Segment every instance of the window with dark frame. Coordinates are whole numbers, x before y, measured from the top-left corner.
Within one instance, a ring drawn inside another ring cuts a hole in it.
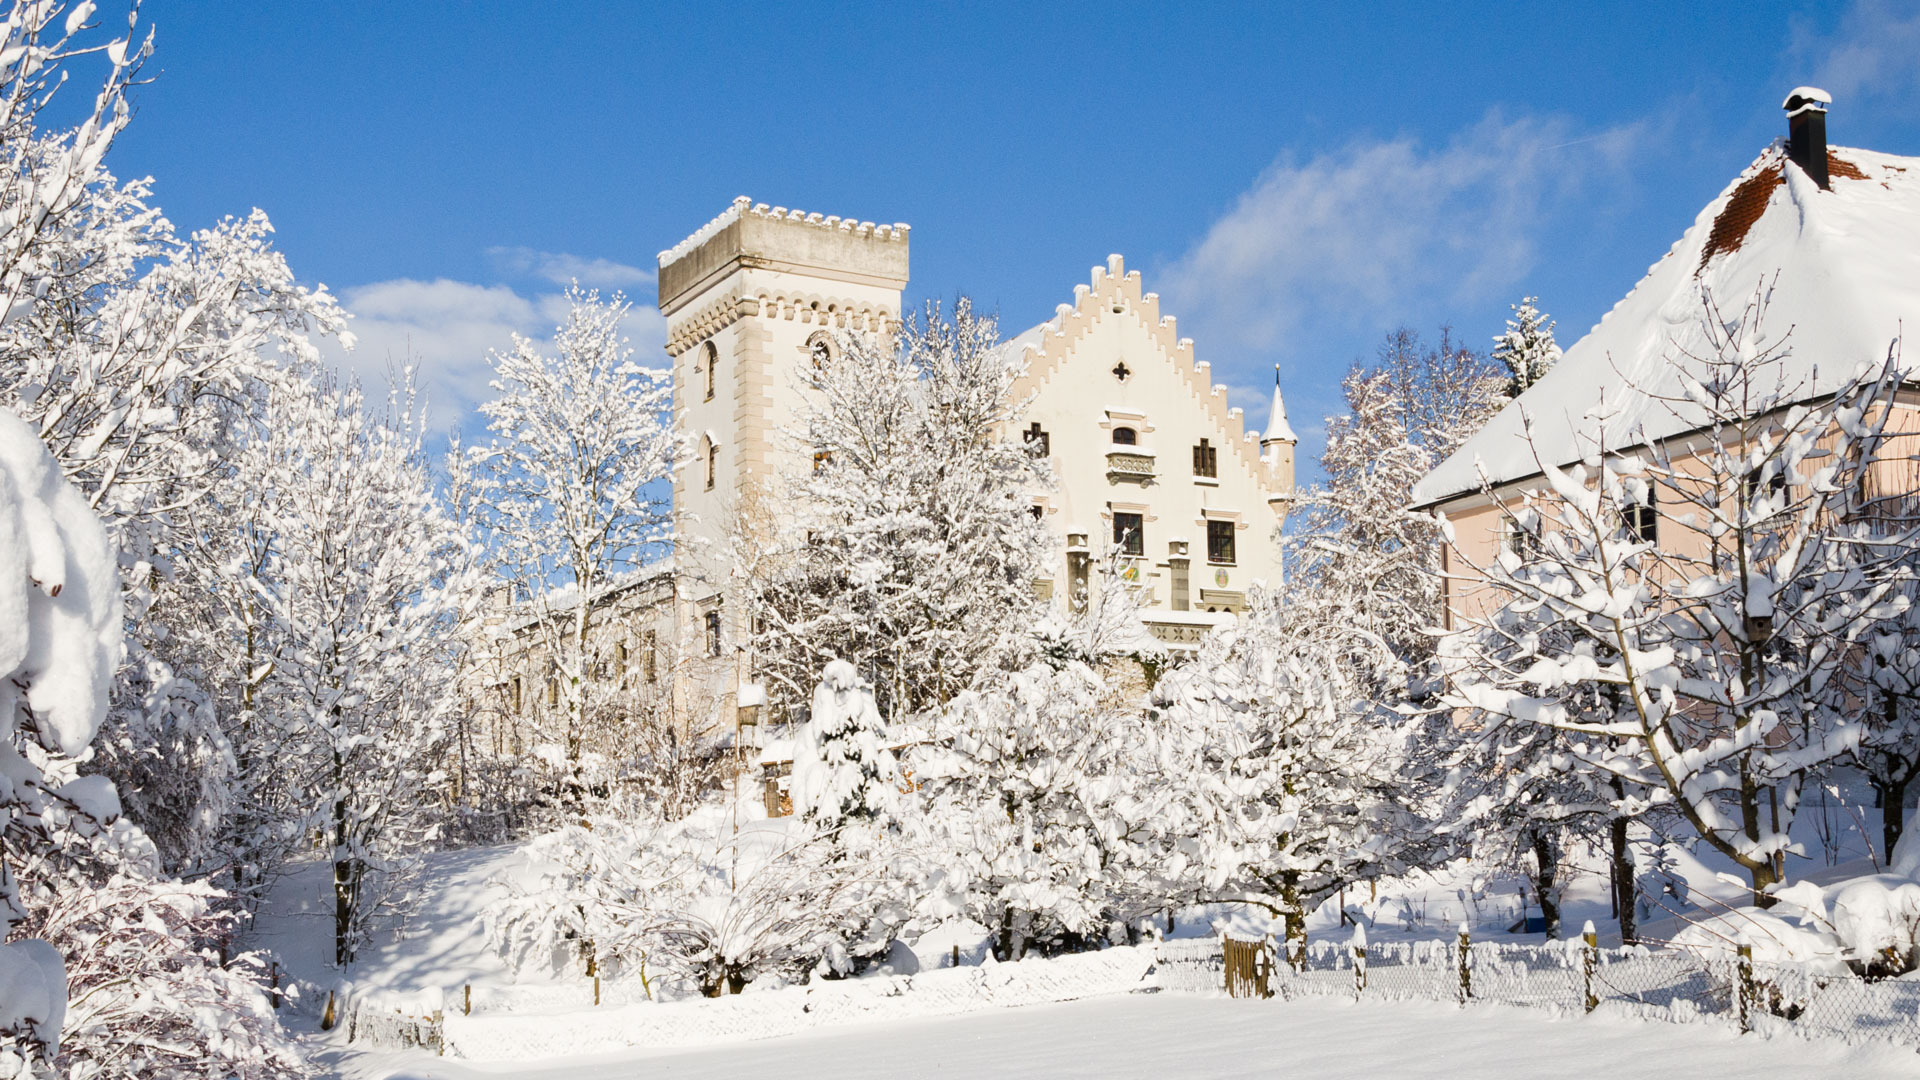
[[[718,355],[717,348],[711,340],[704,344],[704,358],[706,382],[705,389],[705,400],[713,400],[716,392],[716,386]]]
[[[1132,446],[1137,444],[1137,433],[1135,428],[1123,426],[1114,428],[1112,432],[1112,444],[1117,445]]]
[[[1124,554],[1136,556],[1144,554],[1144,515],[1140,513],[1122,512],[1114,512],[1113,517],[1113,539]]]
[[[644,679],[650,684],[657,682],[657,634],[655,630],[650,629],[644,632],[642,647],[642,663]]]
[[[711,657],[717,657],[721,655],[721,616],[718,610],[707,612],[705,616],[706,646],[707,655]]]
[[[1208,520],[1207,525],[1208,558],[1210,563],[1223,564],[1232,564],[1236,563],[1235,544],[1236,522],[1229,520]]]
[[[706,444],[706,467],[705,488],[712,491],[716,486],[718,446],[709,435],[705,440]]]
[[[822,368],[832,360],[833,354],[831,343],[826,334],[820,333],[815,335],[809,340],[808,349],[811,362],[816,369]]]
[[[1024,440],[1027,446],[1040,457],[1050,457],[1050,438],[1049,433],[1042,429],[1038,421],[1031,423],[1029,428],[1024,434]]]
[[[1197,477],[1217,478],[1217,448],[1210,445],[1209,440],[1203,438],[1193,449],[1193,475]]]
[[[1644,500],[1628,504],[1624,509],[1626,527],[1634,538],[1642,542],[1651,543],[1658,542],[1658,515],[1654,490],[1650,485],[1646,491]]]

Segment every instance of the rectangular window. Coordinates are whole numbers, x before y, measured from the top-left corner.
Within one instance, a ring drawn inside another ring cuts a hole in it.
[[[1627,526],[1634,538],[1642,542],[1651,543],[1657,542],[1658,536],[1657,522],[1658,518],[1653,489],[1649,488],[1644,502],[1627,505],[1625,509]]]
[[[521,676],[516,675],[511,680],[510,685],[511,713],[519,716],[523,711],[523,681]]]
[[[1041,428],[1040,424],[1036,421],[1031,424],[1029,428],[1024,434],[1024,440],[1030,449],[1042,457],[1050,456],[1050,435]]]
[[[1217,478],[1217,448],[1211,446],[1207,439],[1202,439],[1193,449],[1193,475],[1197,477]]]
[[[708,612],[705,616],[706,646],[707,655],[713,657],[721,656],[721,616],[718,610]]]
[[[1236,523],[1228,520],[1208,520],[1207,525],[1208,551],[1209,562],[1219,564],[1235,564],[1235,541]]]
[[[644,632],[642,647],[643,651],[642,656],[643,674],[646,682],[650,684],[657,681],[657,636],[656,631],[650,629]]]
[[[624,641],[616,643],[614,659],[615,669],[615,677],[623,681],[627,673],[629,652],[627,645]]]
[[[1144,553],[1144,527],[1143,514],[1139,513],[1116,512],[1113,516],[1113,539],[1125,555],[1140,555]]]

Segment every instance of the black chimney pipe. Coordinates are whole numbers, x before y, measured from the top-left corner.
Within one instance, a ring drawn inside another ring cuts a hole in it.
[[[1788,155],[1822,190],[1830,190],[1827,156],[1826,107],[1832,99],[1825,91],[1812,87],[1802,86],[1794,89],[1788,96],[1782,106],[1788,113],[1789,133],[1787,144]]]

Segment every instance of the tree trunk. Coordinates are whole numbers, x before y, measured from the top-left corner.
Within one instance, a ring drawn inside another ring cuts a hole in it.
[[[1299,888],[1299,871],[1288,870],[1281,873],[1281,896],[1285,908],[1284,921],[1285,953],[1290,963],[1304,956],[1306,941],[1306,917]]]
[[[1907,791],[1911,781],[1911,773],[1903,773],[1897,777],[1890,777],[1884,781],[1869,779],[1880,799],[1883,819],[1882,836],[1883,847],[1880,861],[1883,867],[1891,867],[1893,860],[1893,854],[1904,830],[1905,803]]]
[[[1630,851],[1627,819],[1615,817],[1609,824],[1614,901],[1617,907],[1617,918],[1623,945],[1635,944],[1637,940],[1636,894],[1633,862]]]
[[[1544,932],[1550,938],[1556,937],[1560,929],[1560,913],[1556,886],[1557,868],[1557,857],[1550,838],[1545,831],[1535,831],[1533,838],[1533,849],[1537,864],[1535,891],[1542,910]]]

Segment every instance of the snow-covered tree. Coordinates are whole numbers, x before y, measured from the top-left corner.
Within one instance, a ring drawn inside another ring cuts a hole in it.
[[[814,451],[817,469],[788,483],[783,528],[734,538],[754,576],[747,583],[757,665],[779,703],[797,709],[827,662],[845,659],[874,687],[882,713],[893,718],[947,701],[1017,653],[1040,609],[1031,584],[1048,543],[1031,513],[1031,489],[1045,474],[1045,463],[1012,434],[1023,403],[1009,400],[1020,360],[998,344],[996,324],[961,299],[949,321],[934,304],[891,337],[843,337],[833,358],[808,370],[800,428],[790,435]]]
[[[837,660],[825,665],[807,718],[794,735],[791,791],[795,814],[826,832],[835,832],[849,822],[884,824],[898,814],[900,775],[869,686],[861,680],[851,664]]]
[[[1802,785],[1809,776],[1852,752],[1862,737],[1861,717],[1843,678],[1862,648],[1906,602],[1894,589],[1915,539],[1910,524],[1875,512],[1874,477],[1900,372],[1894,356],[1864,369],[1818,400],[1781,374],[1788,339],[1765,335],[1763,297],[1730,319],[1708,297],[1699,324],[1711,351],[1669,357],[1682,390],[1666,403],[1700,428],[1688,444],[1603,448],[1593,464],[1565,466],[1537,451],[1545,487],[1503,507],[1533,542],[1504,548],[1490,565],[1476,567],[1505,603],[1446,642],[1452,703],[1491,737],[1523,742],[1549,728],[1563,736],[1552,751],[1512,762],[1513,768],[1589,770],[1617,786],[1610,802],[1621,817],[1670,806],[1707,845],[1749,872],[1757,904],[1780,879]]]
[[[1191,851],[1193,900],[1248,902],[1284,919],[1288,941],[1304,941],[1306,916],[1342,886],[1400,869],[1418,830],[1400,796],[1408,725],[1372,700],[1373,686],[1393,684],[1399,662],[1388,645],[1339,608],[1258,594],[1249,612],[1234,625],[1209,635],[1196,656],[1167,673],[1153,689],[1155,714],[1146,726],[1164,783],[1182,793],[1159,817],[1159,826]]]
[[[1425,656],[1432,647],[1422,629],[1438,621],[1440,536],[1431,519],[1407,511],[1414,484],[1484,424],[1503,403],[1498,376],[1483,359],[1455,343],[1444,329],[1438,346],[1426,347],[1414,331],[1401,329],[1388,336],[1374,365],[1354,367],[1342,381],[1348,414],[1329,420],[1327,450],[1321,455],[1328,482],[1303,494],[1299,523],[1287,539],[1290,590],[1338,607],[1407,660]]]
[[[1541,379],[1560,359],[1561,351],[1555,341],[1553,332],[1555,323],[1536,307],[1539,297],[1527,296],[1511,307],[1515,315],[1507,321],[1507,330],[1495,336],[1491,359],[1505,367],[1508,373],[1507,397],[1517,397]]]
[[[1105,940],[1113,924],[1166,907],[1170,891],[1160,880],[1180,869],[1150,857],[1155,817],[1176,789],[1150,784],[1140,764],[1142,716],[1138,703],[1116,699],[1094,668],[1081,659],[1038,663],[960,695],[945,709],[937,743],[915,758],[913,766],[936,852],[929,899],[945,914],[960,914],[995,930],[1002,959],[1017,959],[1033,945],[1049,951]]]
[[[1920,776],[1920,577],[1920,573],[1894,587],[1905,608],[1874,627],[1854,656],[1852,692],[1862,705],[1863,732],[1853,759],[1875,792],[1882,811],[1881,857],[1889,861],[1904,832],[1907,796]],[[1903,507],[1898,516],[1910,516]]]
[[[181,631],[200,617],[182,563],[204,538],[188,513],[216,483],[237,422],[257,406],[266,383],[282,364],[309,365],[318,356],[306,333],[339,331],[345,318],[326,291],[303,289],[269,241],[271,226],[259,211],[183,238],[149,201],[148,181],[118,182],[100,163],[131,115],[126,96],[151,48],[130,13],[124,32],[96,42],[95,6],[19,1],[4,20],[0,69],[0,294],[9,316],[0,325],[0,402],[27,419],[104,520],[121,555],[130,651],[118,679],[113,710],[90,768],[118,779],[130,815],[147,827],[172,866],[197,864],[223,815],[229,762],[214,710],[191,674],[201,657]],[[71,129],[45,130],[46,106],[70,75],[91,65],[104,68],[92,108]]]
[[[298,823],[325,836],[332,868],[335,960],[348,962],[405,871],[405,858],[436,835],[448,680],[454,667],[447,649],[475,592],[467,543],[438,506],[420,448],[420,429],[402,412],[383,423],[370,418],[358,388],[293,388],[270,397],[263,441],[249,447],[239,469],[266,504],[270,542],[264,568],[244,582],[261,600],[277,642],[255,715],[305,813]]]
[[[555,668],[559,699],[558,730],[542,733],[558,753],[561,775],[555,779],[563,808],[578,811],[588,794],[582,758],[595,751],[617,752],[621,734],[593,731],[591,649],[598,591],[660,550],[671,534],[669,478],[679,444],[670,424],[671,386],[669,373],[636,365],[621,326],[631,307],[620,293],[607,300],[575,286],[568,291],[568,320],[557,330],[551,355],[517,334],[509,351],[492,353],[496,398],[480,406],[494,438],[489,447],[474,449],[470,472],[473,514],[501,577],[513,587]]]

